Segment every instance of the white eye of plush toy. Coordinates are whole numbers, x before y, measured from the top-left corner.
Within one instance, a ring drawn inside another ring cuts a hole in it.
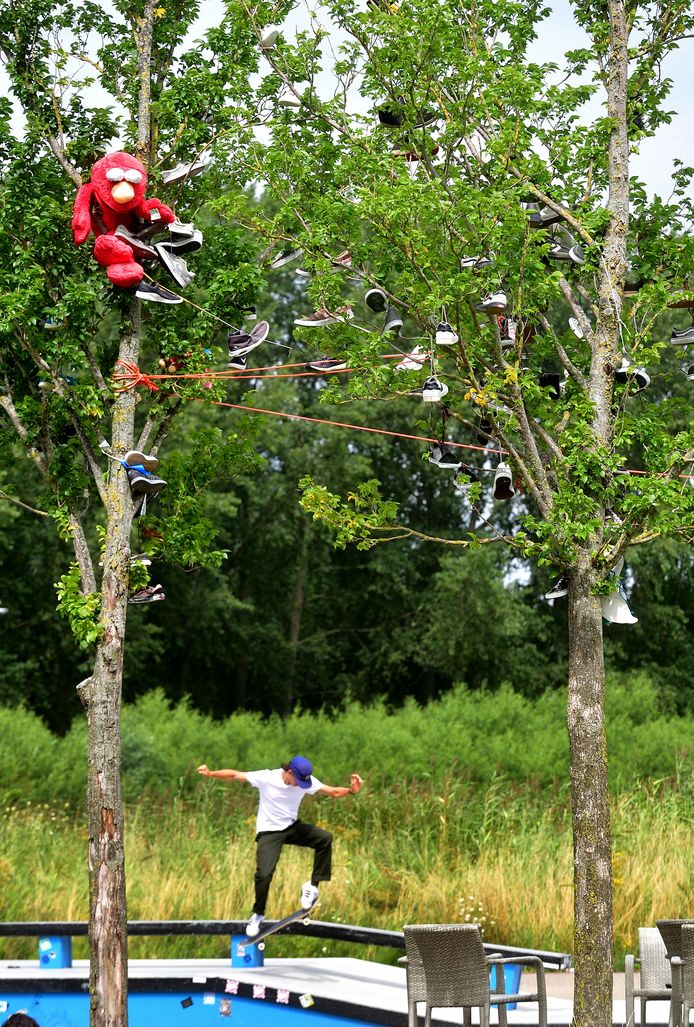
[[[108,181],[113,182],[118,182],[122,181],[126,174],[124,170],[120,168],[112,168],[106,171],[106,177]]]
[[[136,169],[129,169],[125,171],[124,177],[126,181],[132,184],[136,184],[142,181],[143,175]]]

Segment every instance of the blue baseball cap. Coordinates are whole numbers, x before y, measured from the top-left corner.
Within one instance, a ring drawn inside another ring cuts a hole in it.
[[[298,786],[303,789],[311,788],[312,782],[311,776],[313,769],[311,761],[303,756],[297,755],[292,758],[288,765],[288,769],[293,773]]]

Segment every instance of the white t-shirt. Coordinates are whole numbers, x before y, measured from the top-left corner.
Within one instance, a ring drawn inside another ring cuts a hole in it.
[[[284,830],[298,819],[299,807],[304,796],[318,792],[324,785],[312,774],[312,785],[306,789],[284,783],[281,769],[246,772],[247,782],[259,790],[259,804],[256,822],[256,832]]]

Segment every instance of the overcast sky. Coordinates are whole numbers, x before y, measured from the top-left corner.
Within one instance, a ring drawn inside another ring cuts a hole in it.
[[[680,158],[686,164],[694,166],[694,41],[686,41],[679,50],[667,58],[662,71],[674,84],[666,107],[675,113],[671,124],[660,129],[654,138],[642,141],[639,152],[632,160],[632,171],[646,182],[649,191],[667,198],[671,189],[671,174],[674,157]],[[578,47],[588,43],[571,16],[568,0],[555,0],[551,3],[553,14],[539,26],[539,37],[533,48],[532,57],[539,62],[546,61],[560,62],[565,49]],[[203,0],[201,15],[191,29],[189,39],[200,38],[203,32],[219,22],[223,11],[221,0]],[[299,0],[298,6],[286,24],[286,34],[289,41],[298,24],[307,25],[307,0]],[[0,67],[0,89],[7,93],[7,81]],[[329,93],[330,84],[326,76],[325,87]]]

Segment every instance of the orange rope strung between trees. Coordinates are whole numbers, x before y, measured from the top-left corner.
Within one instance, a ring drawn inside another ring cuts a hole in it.
[[[241,404],[212,400],[201,397],[179,397],[184,399],[260,414],[343,428],[391,437],[437,444],[441,443],[441,439],[398,432],[386,429],[316,418],[304,415],[253,407]],[[115,363],[125,368],[125,373],[113,373],[114,380],[128,382],[118,387],[118,391],[126,391],[141,384],[153,391],[158,391],[158,387],[150,380],[154,378],[168,380],[179,378],[208,379],[218,377],[227,377],[219,373],[187,375],[145,375],[133,364],[119,360]],[[508,451],[494,447],[468,444],[449,440],[444,440],[447,447],[508,456]],[[656,472],[633,469],[621,469],[620,473],[632,476],[645,476],[666,477],[669,472]],[[694,475],[680,474],[677,478],[694,482]],[[323,375],[327,372],[316,372],[315,374]],[[255,374],[243,377],[257,377]],[[301,366],[299,365],[280,365],[284,366]]]

